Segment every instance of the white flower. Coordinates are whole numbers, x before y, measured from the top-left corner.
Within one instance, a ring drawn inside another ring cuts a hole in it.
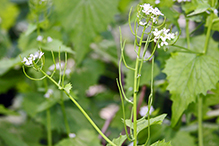
[[[76,135],[75,133],[69,133],[69,138],[73,138],[77,136]]]
[[[47,89],[49,90],[45,93],[47,94],[44,94],[45,99],[46,98],[50,98],[53,93],[53,90],[51,89]]]
[[[155,4],[159,4],[160,2],[160,0],[156,0],[155,3]]]
[[[139,24],[144,26],[145,25],[148,23],[140,21]]]
[[[37,41],[38,41],[42,42],[43,38],[44,37],[40,35],[37,37]]]
[[[161,43],[156,45],[158,45],[158,49],[159,48],[161,47],[159,46],[168,45],[168,42],[165,40],[170,40],[175,38],[175,37],[174,33],[167,33],[171,30],[164,28],[160,30],[156,29],[152,32],[154,35],[154,41],[156,44],[158,40],[161,40]]]
[[[33,63],[31,62],[25,57],[24,57],[22,62],[26,62],[24,63],[29,66],[30,65]]]
[[[218,10],[216,9],[214,11],[214,13],[217,17],[218,13]]]
[[[33,61],[37,60],[35,59],[40,59],[44,53],[40,51],[36,52],[33,56],[33,54],[30,54],[28,58],[24,57],[22,62],[25,62],[25,65],[29,65],[28,66],[33,64]]]
[[[65,73],[68,77],[71,72],[71,69],[66,69]]]
[[[149,13],[152,12],[153,7],[149,4],[143,4],[145,5],[141,5],[139,6],[143,8],[142,12],[146,14],[147,15],[151,14]]]
[[[139,113],[142,117],[146,115],[148,111],[148,106],[143,106],[142,108],[141,106]],[[151,106],[150,109],[149,114],[151,114],[154,110],[153,106]]]
[[[52,42],[54,40],[50,37],[51,36],[47,37],[47,42]]]
[[[40,51],[36,52],[34,55],[35,57],[40,59],[44,53]]]
[[[192,0],[174,0],[172,1],[177,1],[178,3],[185,2],[190,2]]]

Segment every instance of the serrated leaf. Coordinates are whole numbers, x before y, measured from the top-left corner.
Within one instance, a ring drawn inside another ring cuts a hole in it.
[[[151,146],[172,146],[171,143],[172,142],[165,142],[165,140],[161,140],[163,141],[158,141],[152,144]]]
[[[89,51],[89,46],[92,41],[97,35],[99,33],[107,29],[108,24],[113,21],[114,17],[114,16],[117,11],[118,0],[88,0],[84,1],[72,0],[65,0],[61,1],[57,0],[53,3],[56,5],[56,11],[62,25],[65,29],[67,31],[71,34],[72,40],[74,43],[74,47],[76,51],[77,56],[76,57],[77,62],[79,65],[85,56]],[[75,5],[69,5],[69,3],[73,3]]]
[[[72,88],[72,87],[71,83],[69,83],[65,85],[64,90],[68,93],[70,93],[70,91]]]
[[[169,84],[167,88],[170,92],[172,95],[171,100],[173,100],[172,110],[173,114],[172,119],[172,126],[174,126],[177,122],[181,116],[183,112],[191,102],[195,102],[196,98],[197,95],[201,94],[206,95],[207,91],[214,88],[219,79],[219,65],[218,60],[215,59],[207,55],[203,55],[185,54],[179,53],[181,54],[173,54],[171,58],[167,61],[164,71],[167,75],[167,79],[169,80]]]
[[[137,120],[137,133],[141,132],[142,130],[148,127],[148,120],[144,119],[141,119]],[[163,121],[166,116],[166,114],[163,114],[154,118],[150,118],[150,125],[161,124],[162,124]],[[133,129],[133,123],[130,119],[128,120],[124,120],[126,121],[126,125]]]
[[[125,135],[121,135],[117,138],[115,138],[111,141],[115,144],[117,145],[115,146],[121,146],[127,138],[127,136]],[[108,143],[107,146],[112,146],[112,145]]]

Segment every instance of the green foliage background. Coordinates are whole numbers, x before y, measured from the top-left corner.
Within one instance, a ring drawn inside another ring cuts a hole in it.
[[[210,0],[195,0],[191,2],[179,4],[170,0],[162,0],[157,6],[153,0],[55,0],[48,3],[44,2],[40,5],[31,5],[41,0],[19,0],[0,0],[0,89],[1,99],[13,97],[13,104],[7,107],[0,103],[0,145],[5,146],[38,146],[47,145],[47,123],[46,110],[50,109],[51,117],[52,141],[54,146],[66,146],[71,145],[80,146],[97,146],[102,145],[97,133],[72,102],[66,97],[49,81],[47,87],[54,90],[53,96],[47,100],[44,96],[46,90],[43,81],[32,81],[25,77],[22,71],[21,58],[35,52],[40,48],[44,51],[46,56],[44,68],[48,72],[48,67],[52,65],[52,57],[49,50],[55,52],[56,60],[60,48],[62,60],[64,60],[63,52],[67,52],[69,60],[72,64],[70,75],[66,77],[66,83],[71,83],[73,88],[70,94],[79,102],[99,127],[103,127],[105,120],[101,118],[99,112],[105,107],[111,104],[115,104],[120,107],[120,100],[115,80],[118,76],[118,62],[120,54],[118,26],[121,26],[123,35],[127,40],[127,44],[133,44],[133,40],[127,27],[128,12],[130,7],[134,6],[133,16],[136,14],[135,6],[140,3],[148,3],[159,8],[167,18],[167,27],[172,27],[174,31],[182,31],[181,36],[175,45],[188,48],[187,40],[184,34],[185,28],[177,21],[182,14],[190,21],[195,23],[197,30],[190,33],[190,51],[202,52],[206,37],[206,31],[209,26],[210,16],[206,11],[213,12],[214,8],[218,8],[218,4],[213,7]],[[203,96],[204,145],[209,146],[219,145],[218,113],[219,95],[219,59],[218,40],[219,20],[211,27],[213,31],[209,43],[208,52],[202,55],[198,54],[181,52],[175,47],[171,47],[166,51],[158,50],[155,55],[155,97],[153,105],[155,109],[152,116],[157,116],[166,112],[167,117],[162,124],[163,117],[157,119],[151,129],[152,133],[151,142],[153,146],[170,145],[170,141],[173,146],[196,146],[198,142],[197,137],[197,96]],[[120,137],[114,140],[119,146],[127,137],[118,135],[123,131],[122,110],[119,108],[107,130],[111,139]],[[143,67],[140,86],[146,86],[145,98],[141,105],[146,105],[149,92],[151,62],[146,62]],[[128,98],[132,96],[131,89],[134,73],[123,68],[124,84]],[[64,102],[67,118],[71,132],[76,134],[75,139],[68,138],[60,103],[61,98]],[[147,136],[147,125],[139,123],[139,144],[143,144]],[[95,85],[104,85],[104,90],[90,96],[88,94],[89,88]],[[51,36],[54,41],[47,43],[45,39],[41,44],[36,39],[39,33],[45,37]],[[27,72],[30,76],[38,78],[42,75],[28,67]],[[127,51],[125,55],[130,66],[134,65],[132,56]],[[126,103],[127,116],[130,111],[130,106]],[[213,20],[218,20],[218,16],[214,15]],[[58,80],[57,73],[54,78]]]

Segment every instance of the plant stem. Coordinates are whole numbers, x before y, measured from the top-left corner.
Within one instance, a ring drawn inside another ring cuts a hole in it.
[[[48,146],[52,146],[52,139],[51,126],[51,120],[50,113],[50,109],[47,109],[47,136]]]
[[[204,54],[206,54],[208,49],[208,45],[209,43],[211,30],[213,22],[213,15],[215,15],[211,13],[210,16],[209,25],[207,31],[205,44],[204,49]]]
[[[61,106],[64,119],[66,130],[68,137],[70,133],[70,130],[67,118],[66,114],[65,107],[63,99],[63,93],[61,93],[61,100],[60,104]]]
[[[203,137],[202,122],[202,97],[200,94],[198,97],[198,132],[199,146],[203,146]]]
[[[190,49],[190,40],[189,27],[189,19],[186,19],[186,30],[187,44],[187,48]]]
[[[139,71],[138,73],[139,69],[139,61],[141,60],[139,60],[141,48],[143,38],[144,34],[145,33],[142,33],[142,35],[139,43],[138,52],[136,60],[135,68],[134,77],[134,86],[133,101],[133,115],[134,131],[134,146],[137,146],[137,99],[138,87],[138,83],[137,83],[139,75],[138,76]],[[147,27],[144,27],[143,31],[141,32],[144,32],[146,28]]]
[[[84,110],[73,97],[62,88],[57,82],[48,75],[41,69],[38,70],[40,71],[49,79],[60,89],[63,90],[63,91],[73,102],[83,114],[87,119],[90,123],[95,129],[107,142],[113,146],[117,146],[109,139],[107,139],[109,138],[105,136],[102,132],[96,125],[93,121]]]

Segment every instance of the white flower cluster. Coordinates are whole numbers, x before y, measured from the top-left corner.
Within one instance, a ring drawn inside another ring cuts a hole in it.
[[[150,4],[144,4],[139,6],[143,8],[142,11],[145,15],[149,15],[154,23],[157,23],[157,20],[160,15],[163,16],[164,16],[161,12],[157,7],[153,8]],[[141,22],[140,20],[139,24],[141,25],[145,25],[147,23],[145,22]]]
[[[191,0],[174,0],[172,1],[177,1],[178,3],[185,2],[191,2]]]
[[[39,35],[36,40],[42,42],[43,40],[43,36]],[[48,43],[53,41],[53,39],[49,36],[48,35],[47,40]]]
[[[30,54],[28,58],[24,57],[22,62],[26,63],[25,64],[25,65],[29,65],[28,66],[33,64],[33,61],[37,60],[35,59],[40,59],[44,53],[40,51],[39,51],[34,54]]]
[[[156,27],[155,31],[151,32],[154,34],[154,42],[157,43],[158,41],[158,48],[160,48],[160,46],[167,45],[168,45],[167,39],[168,40],[170,40],[175,38],[175,37],[174,33],[167,33],[171,30],[169,29],[164,28],[160,30],[159,31]],[[160,41],[158,40],[161,40],[161,43],[159,44]]]

